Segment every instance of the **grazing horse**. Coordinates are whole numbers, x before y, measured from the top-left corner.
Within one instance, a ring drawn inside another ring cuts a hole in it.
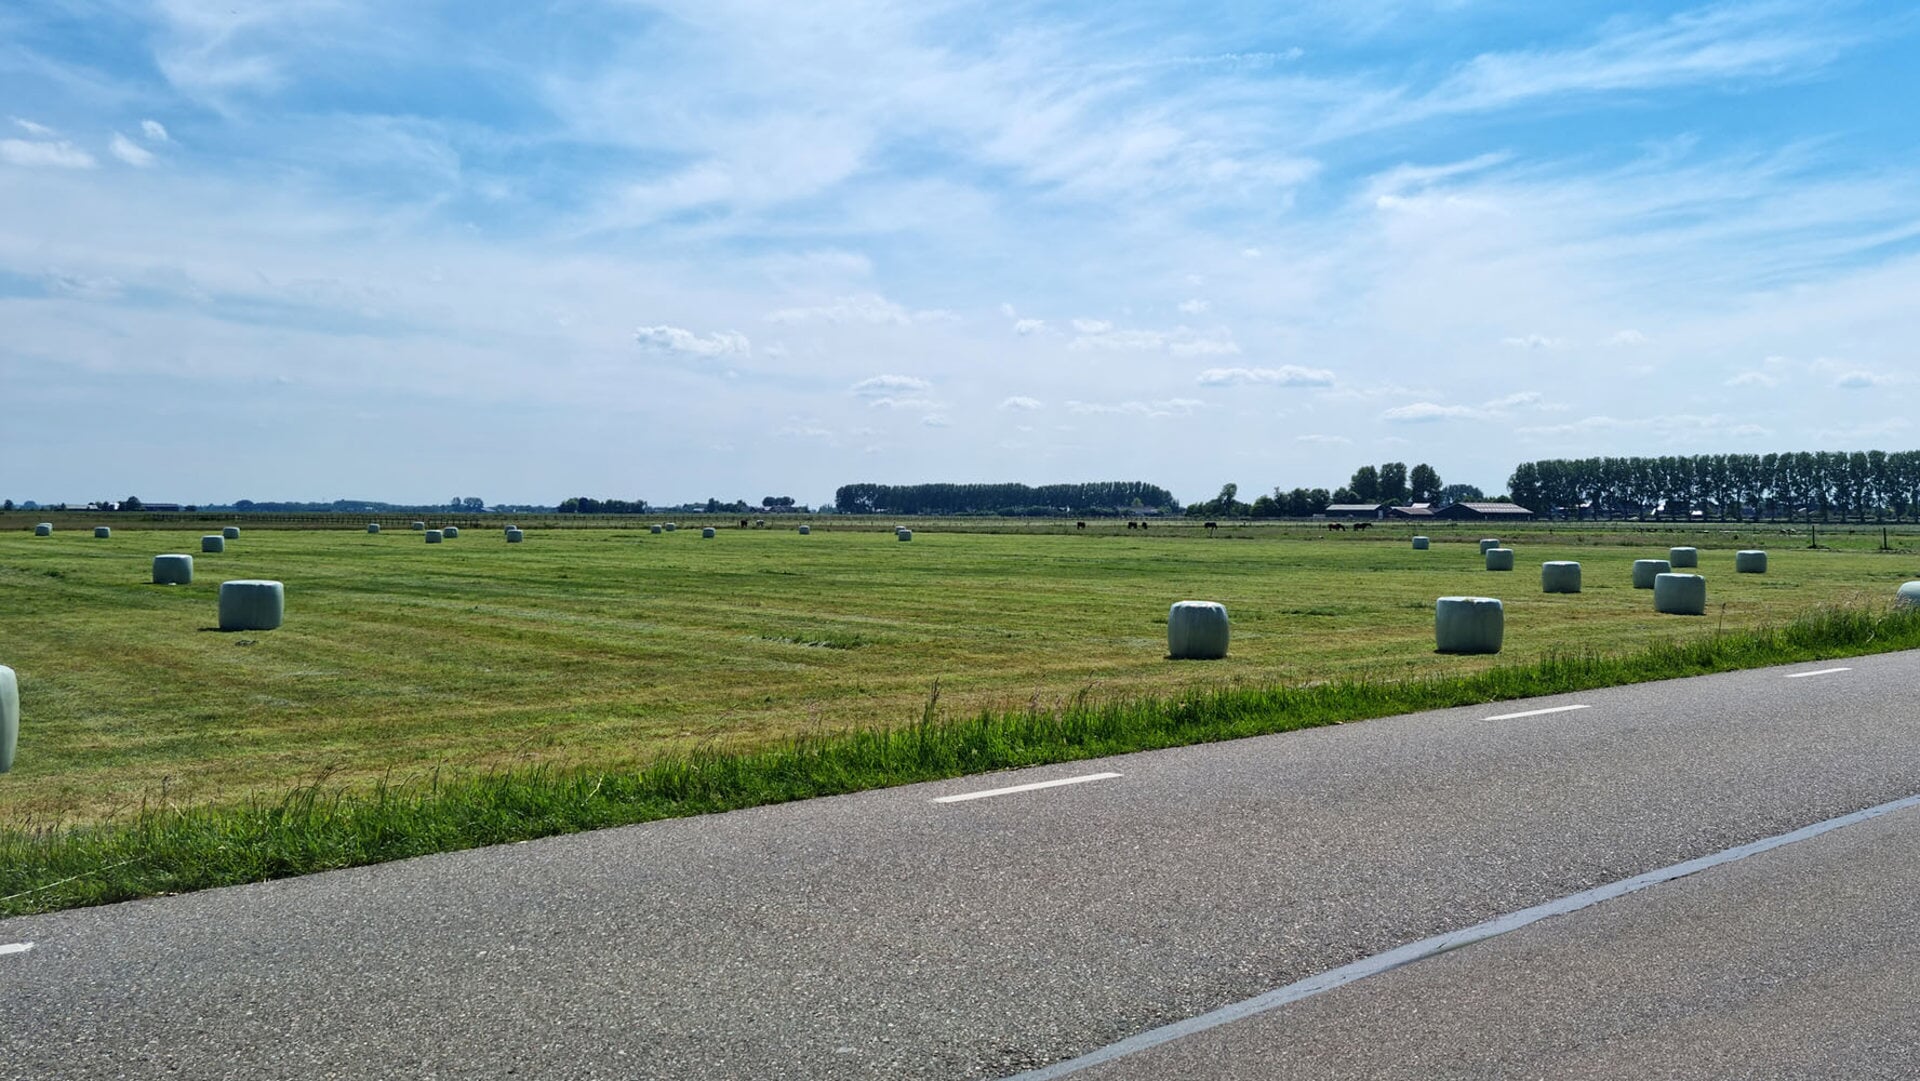
[[[1129,519],[1125,527],[1130,530],[1135,530],[1139,528],[1140,523]]]
[[[739,528],[748,528],[748,519],[741,519],[739,522]]]
[[[1331,522],[1327,524],[1327,529],[1330,531],[1345,531],[1347,527],[1343,523]]]
[[[1142,531],[1146,531],[1149,524],[1145,521],[1140,521],[1139,526]]]
[[[1087,527],[1087,523],[1083,521],[1078,521],[1076,524],[1076,529],[1081,530],[1085,530]]]
[[[1214,521],[1206,521],[1204,524],[1204,528],[1209,531],[1216,531],[1219,527],[1218,523]]]
[[[1351,528],[1356,532],[1370,528],[1371,523],[1363,521],[1354,523]]]

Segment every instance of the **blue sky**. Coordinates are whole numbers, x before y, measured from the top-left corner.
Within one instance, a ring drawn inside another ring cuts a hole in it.
[[[1919,15],[1874,3],[1612,4],[1350,0],[1339,4],[567,2],[400,4],[352,0],[27,2],[0,8],[0,494],[42,500],[280,498],[552,502],[576,493],[667,501],[788,495],[818,503],[847,481],[1147,479],[1194,501],[1232,480],[1245,496],[1299,485],[1335,487],[1362,463],[1428,461],[1447,479],[1498,489],[1515,463],[1548,456],[1916,447],[1920,393]]]

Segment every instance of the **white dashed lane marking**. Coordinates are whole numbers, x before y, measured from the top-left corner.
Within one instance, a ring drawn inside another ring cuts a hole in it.
[[[1836,667],[1827,669],[1786,674],[1783,678],[1795,679],[1827,675],[1851,671],[1850,667]]]
[[[1566,712],[1590,708],[1585,704],[1574,704],[1562,706],[1544,708],[1492,716],[1483,719],[1491,721],[1514,719]]]
[[[1120,773],[1106,772],[1060,779],[952,795],[936,798],[934,803],[955,803],[1011,794],[1083,783],[1120,777]]]
[[[0,944],[0,956],[24,953],[34,948],[34,943],[30,942],[22,943]]]

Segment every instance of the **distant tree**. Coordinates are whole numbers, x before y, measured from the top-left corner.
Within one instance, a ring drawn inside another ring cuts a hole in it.
[[[255,502],[248,499],[239,499],[234,504],[235,511],[251,511],[255,506]]]
[[[1364,500],[1351,488],[1343,487],[1331,492],[1330,503],[1349,504],[1359,503]]]
[[[1380,498],[1380,475],[1374,466],[1361,466],[1352,476],[1347,490],[1355,497],[1350,500],[1335,500],[1339,502],[1377,502]]]
[[[1415,502],[1432,502],[1442,489],[1441,478],[1433,468],[1425,463],[1414,465],[1409,477],[1409,483],[1411,499]]]
[[[182,508],[187,512],[198,512],[198,506],[190,504]]]
[[[130,496],[120,502],[120,509],[124,511],[137,511],[143,509],[143,504],[141,500],[134,496]]]
[[[15,509],[14,501],[9,498],[0,503],[0,510],[11,511]]]
[[[1251,516],[1257,518],[1270,518],[1283,516],[1286,505],[1283,497],[1276,499],[1275,495],[1263,494],[1255,499],[1250,510]]]
[[[39,504],[33,500],[24,500],[21,505],[21,509],[26,510],[34,510],[39,509]]]
[[[1403,462],[1389,462],[1381,465],[1379,469],[1379,489],[1377,494],[1380,501],[1400,503],[1406,501],[1410,493],[1408,485],[1408,468]]]
[[[1483,491],[1476,486],[1469,484],[1455,484],[1445,486],[1439,490],[1438,494],[1441,502],[1448,504],[1466,502],[1476,502],[1485,501],[1486,497]]]
[[[470,497],[463,497],[460,501],[461,509],[471,512],[478,512],[484,509],[485,503],[482,498],[468,496]]]

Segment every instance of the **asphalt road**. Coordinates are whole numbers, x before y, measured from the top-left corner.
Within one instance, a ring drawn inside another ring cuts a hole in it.
[[[1599,885],[1920,792],[1920,655],[1912,652],[1463,709],[641,826],[107,908],[0,921],[0,1076],[733,1078],[994,1077],[1053,1063],[1392,948]],[[1910,972],[1915,940],[1897,899],[1914,895],[1914,862],[1845,856],[1877,836],[1883,852],[1913,848],[1914,815],[1899,814],[1586,910],[1078,1075],[1122,1077],[1196,1076],[1189,1055],[1214,1055],[1197,1074],[1277,1076],[1275,1035],[1310,1013],[1316,1042],[1288,1043],[1305,1076],[1377,1076],[1379,1058],[1326,1059],[1363,1042],[1373,1054],[1424,1031],[1396,1002],[1434,1018],[1456,999],[1483,1013],[1482,1034],[1434,1025],[1427,1045],[1471,1077],[1640,1076],[1800,1076],[1799,1072],[1718,1073],[1703,1046],[1748,1030],[1713,1024],[1710,996],[1694,1029],[1671,1028],[1673,1047],[1697,1052],[1664,1073],[1626,1068],[1641,986],[1685,979],[1718,950],[1759,951],[1728,970],[1819,974],[1819,959],[1855,957],[1861,1022],[1803,1061],[1850,1063],[1846,1076],[1914,1076]],[[1747,1017],[1800,1018],[1818,986],[1785,978],[1745,985]],[[1102,772],[1118,777],[953,803],[936,797]],[[1521,958],[1559,957],[1532,974],[1555,990],[1496,997]],[[1556,1010],[1568,1035],[1527,1042],[1484,1033],[1549,1029]],[[1603,966],[1612,954],[1614,982],[1580,976],[1588,995],[1554,980]],[[1820,892],[1772,894],[1752,883],[1765,874]],[[1787,924],[1823,929],[1810,946],[1779,932]],[[1459,1048],[1497,1048],[1478,1068]],[[1769,924],[1769,906],[1806,916]],[[1880,935],[1846,947],[1851,926]],[[1795,860],[1833,868],[1816,881]],[[1865,963],[1886,960],[1880,988]]]

